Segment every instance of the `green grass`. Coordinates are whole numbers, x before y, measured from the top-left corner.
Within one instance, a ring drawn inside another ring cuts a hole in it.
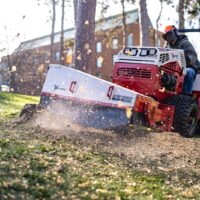
[[[165,181],[163,177],[158,175],[147,175],[127,167],[123,164],[122,160],[103,153],[93,152],[92,149],[75,145],[63,139],[55,141],[50,138],[38,134],[39,129],[30,130],[27,126],[22,126],[15,131],[10,127],[8,131],[1,130],[3,138],[0,139],[1,156],[0,169],[0,199],[16,199],[14,198],[25,199],[79,199],[160,199],[167,198],[170,194],[174,194],[172,189],[167,185],[165,185]],[[8,126],[8,124],[3,127]]]
[[[1,111],[0,132],[0,199],[79,199],[89,200],[90,199],[113,199],[117,200],[124,199],[190,199],[200,199],[199,193],[199,189],[191,189],[190,186],[184,186],[181,182],[178,186],[173,184],[170,177],[166,174],[148,173],[141,171],[137,171],[127,160],[106,153],[100,152],[92,147],[77,142],[71,141],[63,137],[54,138],[52,135],[60,134],[55,132],[44,130],[39,127],[31,127],[26,124],[17,125],[11,123],[11,118],[19,112],[24,103],[34,103],[38,102],[38,98],[11,94],[0,94],[1,102]]]
[[[22,95],[18,94],[8,93],[0,93],[0,116],[11,116],[9,117],[16,115],[26,103],[38,103],[39,101],[39,97],[27,96]]]

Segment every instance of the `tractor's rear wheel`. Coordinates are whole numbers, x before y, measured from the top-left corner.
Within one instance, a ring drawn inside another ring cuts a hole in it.
[[[196,101],[196,100],[189,96],[185,95],[176,95],[169,98],[166,103],[170,105],[174,105],[175,106],[175,110],[173,124],[174,131],[179,132],[182,136],[187,137],[193,137],[197,127],[198,117],[198,105]]]

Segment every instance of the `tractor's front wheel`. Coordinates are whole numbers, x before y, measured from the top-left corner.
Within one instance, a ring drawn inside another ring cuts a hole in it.
[[[170,105],[174,105],[175,106],[175,110],[173,124],[174,131],[179,132],[182,136],[187,137],[193,137],[197,127],[198,117],[198,105],[196,101],[196,100],[189,96],[185,95],[176,95],[169,98],[166,103]]]

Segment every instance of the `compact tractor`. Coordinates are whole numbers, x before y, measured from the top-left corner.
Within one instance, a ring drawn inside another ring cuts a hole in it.
[[[113,82],[122,86],[138,92],[139,93],[150,97],[158,102],[158,106],[152,112],[148,107],[152,105],[148,103],[140,103],[140,108],[139,112],[142,117],[143,123],[153,126],[161,127],[168,132],[171,128],[184,136],[189,137],[193,136],[198,130],[200,116],[200,112],[199,108],[200,104],[200,74],[197,74],[194,84],[192,96],[182,94],[183,83],[185,74],[186,64],[183,50],[179,50],[162,48],[148,48],[126,47],[118,56],[113,75]]]
[[[186,137],[191,137],[199,130],[200,112],[200,74],[197,74],[194,84],[192,96],[182,94],[182,90],[185,73],[186,64],[183,50],[178,50],[165,48],[145,47],[125,47],[117,56],[112,76],[112,83],[74,69],[60,65],[50,65],[41,95],[41,105],[46,108],[53,103],[63,104],[66,109],[57,109],[58,113],[68,118],[72,123],[76,123],[83,126],[112,130],[124,133],[128,131],[130,124],[136,125],[140,124],[146,126],[154,128],[158,128],[164,131],[175,131]]]

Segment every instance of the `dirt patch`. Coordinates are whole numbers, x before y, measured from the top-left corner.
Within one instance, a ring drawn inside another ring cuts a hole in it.
[[[64,118],[57,117],[47,110],[34,117],[29,123],[34,126],[38,126],[46,130],[51,130],[49,133],[52,137],[59,138],[63,137],[68,140],[90,147],[101,152],[104,152],[122,157],[131,162],[134,167],[147,171],[158,170],[166,172],[177,172],[177,170],[181,170],[187,173],[195,173],[200,175],[200,154],[199,150],[200,142],[199,138],[185,138],[176,133],[168,132],[154,132],[144,128],[136,129],[138,130],[131,129],[128,135],[122,135],[112,132],[92,129],[88,129],[72,124]]]

